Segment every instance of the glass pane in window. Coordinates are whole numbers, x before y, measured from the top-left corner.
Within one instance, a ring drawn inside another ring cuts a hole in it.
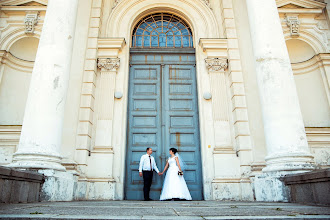
[[[167,21],[163,21],[163,26],[164,28],[168,26],[169,22]]]
[[[176,16],[168,13],[157,13],[148,16],[140,21],[134,29],[132,39],[132,47],[170,47],[193,47],[192,34],[190,29],[188,25],[182,20]]]
[[[136,45],[137,47],[141,47],[142,45],[142,36],[136,36]]]
[[[150,36],[144,36],[144,47],[150,47]]]
[[[140,26],[141,29],[144,29],[148,26],[147,23],[142,23]]]
[[[142,35],[143,31],[142,29],[138,28],[136,32],[136,35]]]
[[[159,35],[159,46],[162,47],[166,47],[166,35],[163,33]]]
[[[182,35],[189,35],[189,33],[187,29],[186,28],[182,30],[181,29]]]
[[[157,28],[156,24],[153,22],[149,25],[153,28]]]
[[[182,23],[178,23],[177,25],[179,29],[184,29],[185,27]]]
[[[162,21],[157,21],[156,23],[158,27],[162,27]]]
[[[148,31],[153,31],[153,28],[150,26],[149,26],[145,29]]]
[[[181,36],[175,36],[175,47],[181,47]]]
[[[173,39],[174,40],[173,36],[167,36],[167,47],[173,47],[174,45]]]
[[[152,36],[151,41],[151,46],[154,47],[158,47],[158,36]]]
[[[174,28],[170,29],[174,32],[176,32],[180,30],[175,26],[172,27]]]
[[[175,35],[180,36],[182,35],[181,31],[178,31],[174,33]]]
[[[168,25],[168,29],[169,27],[170,29],[174,27],[174,25],[175,24],[171,23]]]
[[[183,47],[189,47],[190,46],[189,43],[189,36],[184,36],[182,37],[183,41]]]

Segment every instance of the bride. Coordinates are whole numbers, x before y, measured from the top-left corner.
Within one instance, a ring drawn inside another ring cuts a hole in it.
[[[162,174],[168,169],[163,185],[162,191],[161,193],[160,200],[169,200],[173,199],[192,200],[192,198],[189,191],[186,183],[183,176],[182,168],[183,164],[181,159],[177,152],[177,149],[173,148],[172,147],[169,151],[169,152],[171,156],[168,160],[164,169],[162,173],[160,174]],[[182,175],[178,175],[181,171]]]

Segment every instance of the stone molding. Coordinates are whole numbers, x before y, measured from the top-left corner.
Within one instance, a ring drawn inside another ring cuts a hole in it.
[[[209,0],[199,0],[201,1],[207,6],[210,8],[211,8]],[[115,0],[115,1],[112,8],[114,8],[122,1],[120,0]]]
[[[98,56],[100,58],[117,58],[119,53],[121,52],[123,48],[126,44],[126,42],[124,38],[99,38],[97,42]]]
[[[30,3],[32,3],[36,5],[42,5],[47,6],[48,2],[48,0],[2,0],[0,4],[0,6],[13,6],[28,5]]]
[[[10,53],[11,52],[4,51],[0,51],[0,59],[1,63],[0,64],[5,64],[12,68],[23,72],[32,73],[34,62],[32,61],[28,61],[17,58]]]
[[[24,21],[25,27],[25,33],[28,34],[34,34],[35,26],[36,25],[37,25],[39,17],[39,11],[27,11],[26,14]]]
[[[325,65],[329,65],[330,63],[330,54],[326,53],[321,53],[323,54],[318,54],[313,57],[310,59],[302,62],[296,63],[291,63],[294,75],[299,75],[309,73]]]
[[[290,33],[292,37],[298,37],[299,35],[300,22],[299,19],[298,14],[294,14],[290,15],[291,14],[286,14],[286,21],[287,25],[290,29]]]
[[[286,6],[293,5],[297,6],[297,8],[310,9],[323,9],[326,7],[326,3],[321,2],[313,0],[280,0],[276,0],[277,7],[285,9]],[[286,8],[289,9],[291,8]]]
[[[98,68],[100,68],[102,72],[105,71],[115,71],[119,68],[120,64],[120,58],[98,58],[98,62],[97,64]]]
[[[225,72],[228,67],[228,59],[224,58],[206,58],[205,61],[206,65],[209,70],[209,71],[218,72]]]

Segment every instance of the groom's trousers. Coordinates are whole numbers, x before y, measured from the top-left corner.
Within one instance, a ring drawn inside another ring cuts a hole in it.
[[[143,189],[144,193],[144,198],[145,200],[149,200],[150,199],[149,195],[150,189],[152,182],[153,175],[153,171],[143,171],[144,187]]]

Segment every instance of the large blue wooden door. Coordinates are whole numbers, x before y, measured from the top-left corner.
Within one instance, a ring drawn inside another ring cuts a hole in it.
[[[195,56],[190,54],[182,56],[174,54],[170,55],[138,55],[131,56],[131,63],[129,81],[128,122],[128,129],[126,169],[125,192],[125,198],[131,200],[143,200],[143,180],[138,173],[139,159],[144,154],[147,147],[152,147],[154,152],[153,155],[160,171],[162,171],[169,156],[169,148],[176,147],[188,166],[184,175],[191,194],[194,200],[202,200],[202,179],[198,114],[196,83],[195,64]],[[160,177],[154,173],[153,183],[151,189],[150,197],[155,200],[159,199],[163,181],[165,176]]]

